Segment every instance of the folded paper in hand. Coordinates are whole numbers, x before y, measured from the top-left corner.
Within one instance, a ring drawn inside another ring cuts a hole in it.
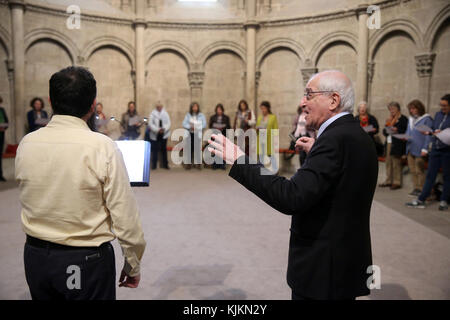
[[[436,134],[436,137],[442,142],[447,145],[450,145],[450,128],[447,128],[442,131]]]

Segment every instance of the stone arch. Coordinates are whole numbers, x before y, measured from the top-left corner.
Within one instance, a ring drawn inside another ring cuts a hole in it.
[[[41,41],[50,40],[57,43],[60,46],[67,52],[73,66],[76,62],[76,59],[79,55],[79,50],[75,44],[70,38],[63,34],[55,30],[46,28],[40,28],[32,31],[27,34],[24,39],[25,45],[25,53],[36,43]]]
[[[357,36],[352,33],[344,31],[336,31],[325,36],[315,43],[311,50],[309,55],[311,63],[316,67],[318,60],[320,56],[326,48],[335,43],[344,43],[348,45],[357,53],[357,42],[358,44]]]
[[[91,41],[83,50],[80,56],[80,62],[82,63],[88,60],[93,53],[98,50],[104,47],[110,47],[116,49],[125,55],[129,62],[133,70],[135,69],[135,52],[133,46],[121,39],[116,37],[110,36],[102,36]]]
[[[193,69],[195,59],[190,49],[178,42],[174,41],[159,41],[146,48],[145,53],[146,61],[146,65],[150,61],[152,57],[161,52],[166,51],[173,52],[180,56],[185,62],[187,66],[189,71]]]
[[[306,56],[304,48],[297,42],[291,39],[287,38],[279,38],[277,39],[271,40],[267,42],[263,45],[257,50],[257,56],[256,60],[257,64],[257,70],[259,70],[263,61],[269,54],[275,50],[283,49],[287,49],[295,53],[302,62],[306,60]]]
[[[11,42],[10,36],[6,29],[4,27],[0,26],[0,45],[4,50],[9,60],[11,57],[9,46]]]
[[[203,68],[206,62],[211,56],[220,51],[228,51],[236,54],[245,64],[246,60],[246,50],[240,45],[234,42],[228,41],[218,41],[204,48],[201,52],[198,59],[199,65]]]
[[[424,47],[422,35],[419,28],[417,26],[412,20],[402,19],[397,19],[388,22],[385,24],[371,36],[369,41],[370,45],[369,50],[369,59],[373,60],[377,51],[381,45],[388,36],[394,32],[401,32],[407,35],[415,44],[419,52],[424,52]]]
[[[450,4],[449,4],[440,11],[434,18],[427,29],[424,39],[426,39],[425,46],[427,52],[431,52],[432,51],[435,44],[435,41],[439,31],[441,27],[449,18],[450,20]]]

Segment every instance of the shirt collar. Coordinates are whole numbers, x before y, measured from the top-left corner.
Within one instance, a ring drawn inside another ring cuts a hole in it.
[[[50,121],[46,127],[51,128],[57,128],[61,127],[72,128],[76,128],[90,130],[90,129],[87,124],[83,119],[74,116],[62,115],[53,115]]]
[[[321,125],[318,131],[317,138],[322,134],[329,125],[341,117],[349,114],[349,112],[342,112],[340,113],[339,113],[330,118]]]

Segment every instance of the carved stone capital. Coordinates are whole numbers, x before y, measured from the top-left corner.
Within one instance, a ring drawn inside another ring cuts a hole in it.
[[[201,88],[203,85],[205,74],[204,72],[194,71],[196,72],[190,72],[188,73],[188,77],[189,83],[192,88]]]
[[[144,30],[147,26],[147,22],[143,19],[135,19],[132,24],[134,28],[135,28],[139,26],[143,26],[144,28]]]
[[[11,8],[17,7],[21,7],[24,11],[26,7],[26,4],[24,0],[9,0],[8,3]]]
[[[302,68],[301,70],[303,81],[304,86],[306,86],[308,82],[312,75],[318,72],[318,69],[314,67],[309,67],[311,68]]]
[[[260,25],[257,21],[247,21],[248,22],[244,23],[244,25],[245,30],[249,29],[247,28],[253,28],[257,29],[261,26]]]
[[[416,67],[418,74],[419,77],[431,77],[432,75],[433,68],[433,64],[436,54],[434,53],[426,53],[424,54],[420,54],[415,56],[416,62]]]

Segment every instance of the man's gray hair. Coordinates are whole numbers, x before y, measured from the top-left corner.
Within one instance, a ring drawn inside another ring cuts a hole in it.
[[[319,76],[318,87],[318,91],[330,91],[337,92],[340,97],[340,112],[345,112],[353,113],[355,100],[354,95],[354,90],[351,82],[348,76],[342,72],[337,70],[328,70],[313,75],[310,79],[309,82],[315,78],[315,77]]]

